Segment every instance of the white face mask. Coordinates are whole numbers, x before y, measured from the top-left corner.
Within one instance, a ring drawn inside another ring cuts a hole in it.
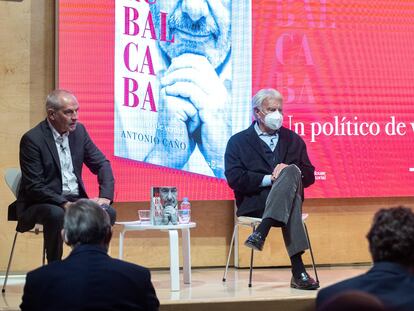
[[[264,120],[264,124],[269,128],[273,130],[278,130],[282,126],[283,120],[283,116],[277,109],[276,111],[266,114]]]

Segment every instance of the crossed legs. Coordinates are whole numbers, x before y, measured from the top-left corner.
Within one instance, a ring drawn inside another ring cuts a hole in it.
[[[292,263],[292,276],[291,286],[296,288],[305,289],[317,289],[319,286],[306,272],[302,259],[302,255],[309,247],[307,238],[302,221],[302,190],[301,171],[294,165],[290,165],[284,169],[274,183],[268,195],[261,223],[253,234],[246,240],[245,245],[256,250],[262,250],[265,239],[271,227],[281,227],[286,248]]]

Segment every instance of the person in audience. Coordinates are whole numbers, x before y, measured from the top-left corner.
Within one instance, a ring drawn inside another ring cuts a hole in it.
[[[373,261],[373,267],[365,274],[343,281],[320,290],[317,296],[317,308],[321,307],[326,301],[339,294],[351,290],[357,290],[371,294],[381,300],[387,308],[394,310],[413,310],[414,302],[414,212],[409,208],[400,206],[387,209],[381,209],[375,214],[373,223],[367,235],[369,244],[369,248]]]
[[[387,310],[383,304],[379,299],[372,295],[361,291],[352,290],[345,292],[341,293],[333,297],[324,303],[317,311],[385,311]]]
[[[23,232],[32,229],[36,223],[43,225],[46,254],[49,263],[62,257],[63,244],[60,233],[63,223],[64,212],[73,202],[80,198],[88,198],[82,179],[82,169],[84,164],[97,176],[99,187],[99,197],[93,199],[110,214],[112,224],[115,222],[116,212],[110,205],[113,199],[114,191],[114,179],[110,163],[90,138],[84,126],[78,122],[79,104],[74,94],[64,90],[54,90],[47,96],[46,103],[47,118],[22,136],[20,143],[20,163],[22,178],[17,200],[9,206],[9,214],[15,215],[18,221],[16,231]]]
[[[234,190],[237,208],[237,216],[246,216],[262,218],[262,222],[244,243],[247,247],[261,251],[271,227],[281,227],[286,248],[292,264],[292,270],[291,287],[306,290],[318,289],[319,285],[306,271],[302,259],[302,255],[309,247],[302,220],[302,205],[304,198],[304,192],[303,188],[311,185],[315,182],[314,168],[309,159],[305,143],[299,135],[283,126],[283,99],[281,94],[273,89],[262,89],[256,93],[252,100],[253,112],[256,119],[249,128],[232,136],[228,142],[225,154],[225,176],[230,187]]]
[[[20,306],[22,311],[75,310],[98,310],[103,311],[108,310],[131,311],[143,310],[150,311],[159,309],[159,303],[151,279],[150,271],[143,267],[116,259],[111,258],[107,253],[112,234],[111,224],[108,214],[100,207],[98,203],[87,199],[81,199],[69,206],[65,214],[62,236],[66,244],[72,248],[70,255],[62,261],[56,261],[28,273],[26,279],[22,301]]]

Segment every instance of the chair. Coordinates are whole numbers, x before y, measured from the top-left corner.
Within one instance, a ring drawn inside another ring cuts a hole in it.
[[[235,219],[235,224],[231,241],[226,265],[222,281],[226,283],[227,274],[231,255],[233,247],[236,247],[235,242],[235,237],[238,231],[238,226],[248,226],[252,228],[252,232],[254,232],[257,226],[261,223],[262,219],[260,218],[248,217],[244,216],[240,216]],[[307,228],[305,221],[309,215],[307,214],[302,214],[302,222],[305,230],[306,236],[309,246],[312,262],[312,264],[316,279],[317,282],[319,282],[312,248]],[[248,286],[252,288],[252,275],[253,263],[254,251],[255,250],[251,249],[249,278],[249,282]]]
[[[5,180],[7,185],[16,198],[19,190],[21,179],[21,173],[20,169],[16,168],[8,168],[5,172]],[[18,233],[16,230],[13,242],[6,272],[4,283],[2,289],[2,293],[5,293],[8,278],[12,259],[13,258],[14,250]],[[43,226],[37,223],[34,228],[28,232],[36,234],[36,235],[43,232]],[[16,215],[11,215],[9,210],[9,220],[17,221]],[[43,253],[42,264],[45,265],[45,246],[43,243]]]

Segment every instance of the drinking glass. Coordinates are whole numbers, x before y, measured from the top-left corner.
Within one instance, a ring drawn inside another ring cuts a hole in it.
[[[151,210],[140,210],[138,211],[139,219],[142,225],[149,225],[151,224],[150,211]]]

